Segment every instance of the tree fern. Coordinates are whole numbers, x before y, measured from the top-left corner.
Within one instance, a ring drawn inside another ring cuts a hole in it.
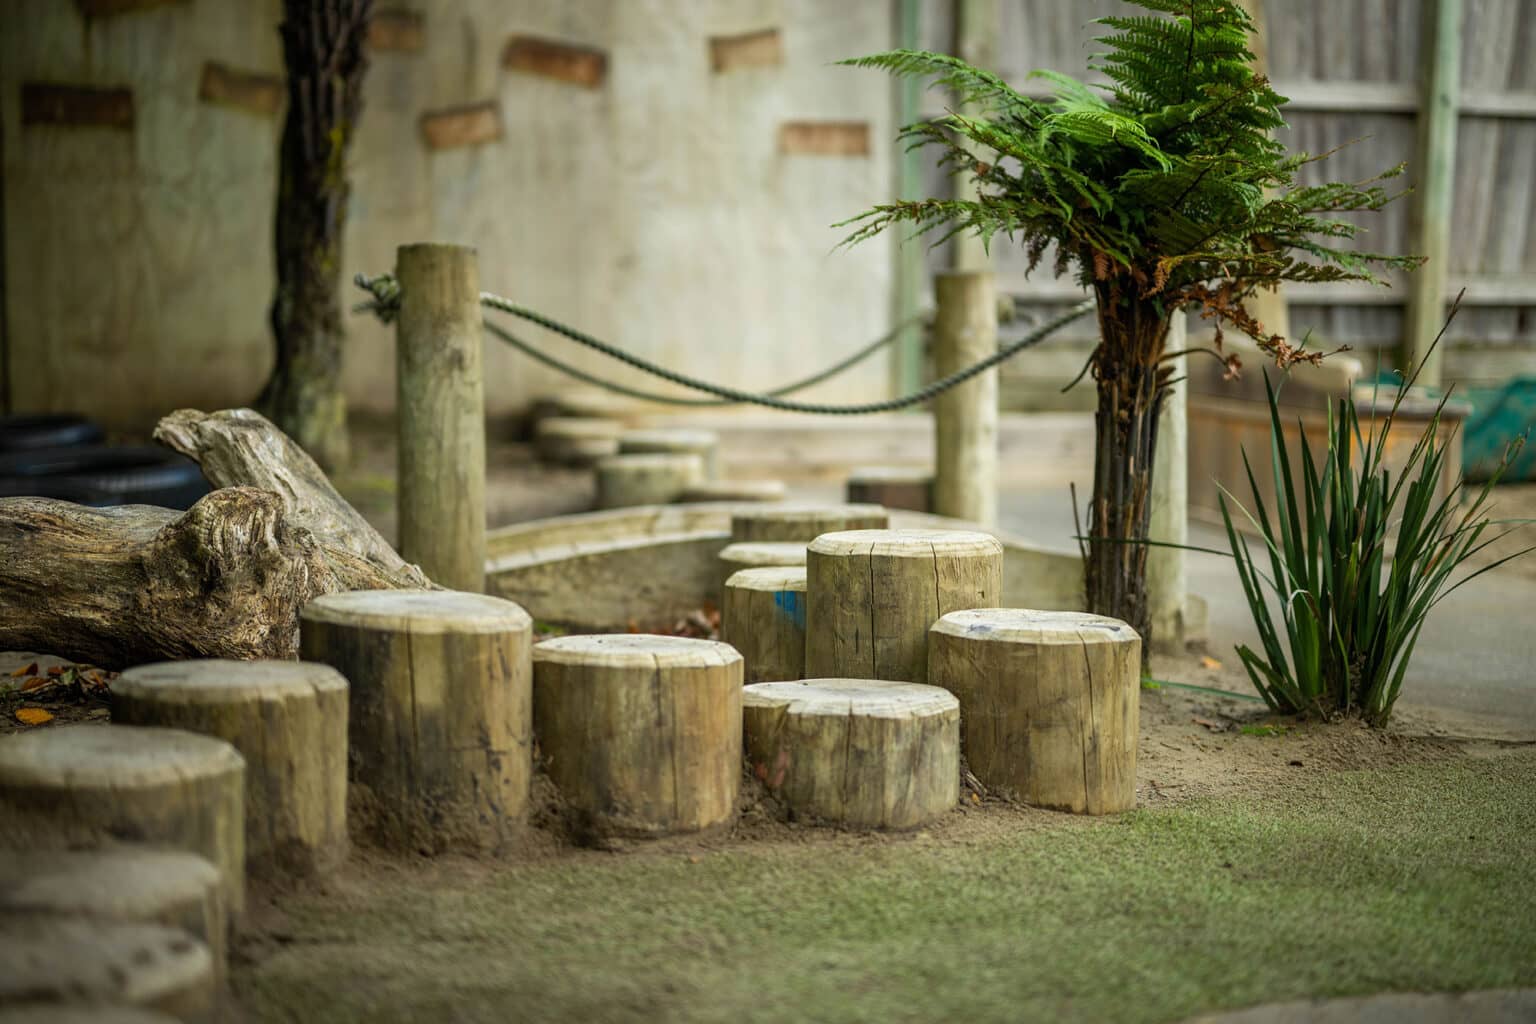
[[[999,235],[1024,245],[1031,271],[1054,249],[1057,274],[1070,273],[1094,291],[1101,338],[1089,364],[1098,390],[1094,492],[1089,517],[1086,583],[1090,609],[1126,619],[1146,636],[1145,545],[1153,455],[1160,409],[1173,380],[1164,345],[1173,313],[1190,306],[1215,325],[1218,349],[1224,327],[1246,332],[1280,366],[1321,357],[1268,332],[1243,305],[1257,289],[1288,281],[1374,280],[1380,268],[1412,268],[1418,259],[1352,249],[1356,226],[1339,215],[1377,209],[1394,198],[1382,184],[1402,171],[1398,166],[1367,182],[1301,185],[1296,178],[1303,165],[1327,156],[1289,155],[1275,139],[1285,101],[1253,67],[1250,18],[1234,0],[1136,0],[1146,13],[1100,19],[1102,49],[1090,61],[1108,82],[1096,87],[1053,71],[1032,73],[1050,86],[1050,99],[1027,98],[994,74],[947,55],[899,49],[845,62],[933,80],[971,114],[952,113],[902,129],[908,145],[936,149],[943,169],[975,180],[976,199],[932,199],[881,204],[843,223],[851,244],[901,224],[937,241],[965,231],[989,243]]]

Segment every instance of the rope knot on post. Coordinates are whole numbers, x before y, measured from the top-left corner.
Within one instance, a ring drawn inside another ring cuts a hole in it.
[[[399,283],[393,274],[383,274],[373,277],[358,273],[354,278],[355,285],[373,296],[372,301],[359,304],[354,307],[354,312],[373,312],[381,322],[388,324],[394,322],[399,313],[401,290]]]

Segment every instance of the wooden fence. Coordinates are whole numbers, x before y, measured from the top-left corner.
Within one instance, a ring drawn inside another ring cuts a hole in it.
[[[1456,324],[1444,362],[1444,379],[1480,384],[1536,369],[1536,0],[1461,0],[1461,52],[1446,284],[1450,296],[1466,287],[1466,305]],[[1408,184],[1415,185],[1426,5],[1446,0],[1270,0],[1266,9],[1268,60],[1277,91],[1289,98],[1287,145],[1316,153],[1355,139],[1364,140],[1307,169],[1308,178],[1360,179],[1403,160],[1409,162]],[[1117,0],[998,0],[997,69],[1023,91],[1040,91],[1026,76],[1035,67],[1084,75],[1100,29],[1090,19],[1128,7]],[[1370,370],[1399,366],[1410,288],[1399,275],[1390,289],[1352,284],[1287,287],[1293,334],[1311,328],[1319,343],[1351,345]],[[1063,397],[1058,389],[1077,372],[1088,352],[1091,325],[1083,324],[1075,338],[1062,339],[1010,363],[1003,372],[1002,395],[1010,408],[1091,408],[1090,387]],[[1001,291],[1016,297],[1025,321],[1042,321],[1079,297],[1076,284],[1050,276],[1050,258],[1027,279],[1022,251],[1001,241],[992,249]],[[1359,244],[1387,252],[1423,252],[1410,197],[1366,218]],[[955,2],[924,3],[921,45],[955,52]],[[945,246],[926,255],[931,270],[947,268],[952,257]],[[939,113],[947,97],[928,91],[921,107],[925,115]],[[946,184],[930,169],[923,187],[940,195]]]

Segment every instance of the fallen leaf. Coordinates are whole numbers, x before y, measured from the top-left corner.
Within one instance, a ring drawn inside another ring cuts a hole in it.
[[[56,666],[51,666],[46,670],[48,676],[59,676],[63,674],[65,670],[63,666],[55,665]]]
[[[1218,732],[1227,730],[1225,724],[1212,720],[1198,716],[1193,716],[1192,721],[1196,724],[1201,725],[1209,730]]]
[[[54,716],[49,712],[41,708],[26,707],[19,709],[15,712],[15,718],[24,725],[31,726],[43,725],[53,720]]]
[[[27,692],[53,685],[57,680],[42,676],[37,676],[26,681],[21,688],[21,692]]]
[[[1201,663],[1206,669],[1213,670],[1218,670],[1222,668],[1222,663],[1217,659],[1208,655],[1201,657]]]
[[[10,673],[11,678],[19,678],[23,676],[35,675],[38,670],[38,665],[35,661]]]

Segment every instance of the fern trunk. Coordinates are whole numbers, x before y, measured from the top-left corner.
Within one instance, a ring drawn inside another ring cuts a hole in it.
[[[1101,340],[1092,367],[1097,389],[1095,466],[1085,570],[1085,588],[1089,611],[1125,620],[1143,637],[1143,658],[1151,648],[1151,627],[1146,578],[1148,532],[1158,423],[1170,376],[1161,364],[1171,316],[1161,302],[1140,297],[1134,284],[1117,279],[1095,284]]]

